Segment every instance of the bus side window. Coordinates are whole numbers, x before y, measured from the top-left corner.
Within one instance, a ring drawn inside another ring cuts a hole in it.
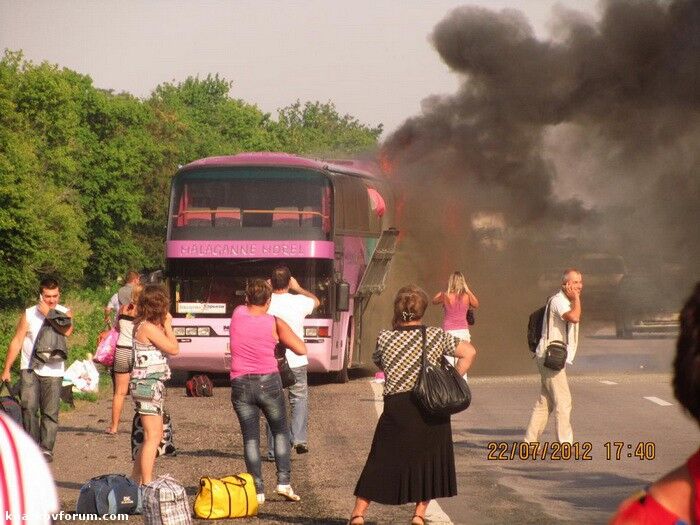
[[[368,193],[365,185],[361,179],[337,174],[334,178],[335,194],[335,219],[336,231],[342,233],[366,235],[370,233],[369,215],[370,211],[370,206]]]

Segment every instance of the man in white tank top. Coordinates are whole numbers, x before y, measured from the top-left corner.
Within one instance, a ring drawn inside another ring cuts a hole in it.
[[[36,339],[49,311],[53,309],[72,318],[71,311],[58,303],[60,292],[57,281],[50,278],[41,280],[38,304],[26,309],[19,319],[14,336],[9,345],[6,360],[0,380],[9,381],[11,377],[10,370],[21,350],[20,368],[21,382],[21,404],[24,429],[40,446],[47,462],[53,461],[53,452],[57,431],[61,389],[64,372],[64,361],[48,362],[32,366],[31,359]],[[54,327],[68,337],[73,331],[73,325],[65,327]]]

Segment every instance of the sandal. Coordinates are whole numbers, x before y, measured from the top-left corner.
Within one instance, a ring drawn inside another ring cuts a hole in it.
[[[364,525],[364,516],[362,515],[354,515],[356,516],[352,516],[348,522],[348,525]],[[360,521],[355,521],[357,520],[362,520]]]
[[[113,431],[109,428],[105,430],[105,434],[110,435],[116,435],[117,433],[117,431]]]
[[[424,516],[422,516],[415,514],[412,518],[411,525],[425,525],[425,520]]]

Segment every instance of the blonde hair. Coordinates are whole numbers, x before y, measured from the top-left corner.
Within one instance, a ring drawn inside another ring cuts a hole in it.
[[[467,294],[468,288],[464,275],[460,271],[456,271],[449,277],[448,281],[447,292],[448,294],[452,293],[460,295]]]

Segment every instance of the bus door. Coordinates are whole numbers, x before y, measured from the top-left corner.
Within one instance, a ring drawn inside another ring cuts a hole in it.
[[[372,296],[381,294],[386,287],[385,283],[391,262],[395,254],[399,231],[393,227],[383,231],[379,239],[376,247],[362,277],[354,297],[353,315],[355,328],[352,357],[352,365],[359,365],[368,360],[369,356],[364,356],[361,349],[362,333],[362,323],[364,312]]]

